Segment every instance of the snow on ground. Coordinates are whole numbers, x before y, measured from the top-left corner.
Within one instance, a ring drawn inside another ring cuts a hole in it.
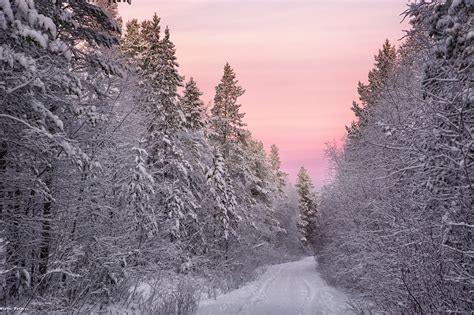
[[[286,315],[327,314],[352,314],[346,303],[348,298],[345,294],[330,286],[322,279],[316,268],[314,257],[307,257],[299,261],[271,266],[259,279],[229,293],[213,299],[201,301],[197,315],[224,314]]]

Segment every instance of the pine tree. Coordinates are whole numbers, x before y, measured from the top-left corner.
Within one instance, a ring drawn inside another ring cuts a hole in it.
[[[214,99],[214,105],[211,111],[211,128],[213,132],[211,137],[217,144],[221,148],[225,158],[229,156],[232,144],[241,143],[247,132],[242,128],[246,125],[243,121],[244,114],[239,111],[241,105],[237,103],[238,98],[243,95],[245,91],[238,83],[235,72],[228,63],[225,64],[223,77],[220,82],[216,87],[216,93]]]
[[[358,82],[358,91],[361,105],[354,101],[351,109],[355,114],[357,121],[352,123],[350,127],[346,128],[350,136],[355,136],[360,133],[369,120],[379,94],[381,91],[389,75],[395,66],[397,58],[396,48],[387,39],[384,43],[382,49],[379,50],[378,54],[374,56],[375,62],[374,68],[368,73],[368,84]]]
[[[126,23],[126,32],[123,38],[121,46],[123,51],[129,56],[133,58],[137,58],[142,50],[142,45],[141,28],[139,23],[137,19],[132,19]]]
[[[141,32],[140,34],[143,42],[143,46],[149,50],[155,51],[159,45],[160,37],[160,22],[161,20],[155,12],[151,20],[146,20],[142,21],[141,26]]]
[[[150,201],[155,193],[154,188],[155,182],[153,178],[148,172],[146,165],[146,163],[148,156],[147,152],[143,149],[139,147],[132,148],[135,154],[135,164],[133,168],[131,177],[127,187],[126,187],[129,204],[137,209],[134,214],[137,222],[140,222],[140,228],[150,233],[158,234],[159,229],[156,214],[152,216],[153,210],[149,211],[150,206]]]
[[[186,83],[185,88],[183,95],[180,99],[180,104],[185,116],[186,120],[185,127],[191,130],[199,130],[203,128],[205,124],[204,120],[205,112],[204,103],[200,100],[200,96],[202,96],[202,93],[197,86],[196,82],[192,78]]]
[[[272,171],[271,166],[267,158],[263,143],[259,141],[249,138],[244,149],[244,162],[246,177],[246,185],[250,190],[250,194],[253,203],[258,202],[265,204],[269,204],[273,196],[273,192],[275,188],[272,178]]]
[[[179,74],[177,69],[178,65],[176,61],[175,50],[174,44],[170,41],[170,32],[168,28],[165,29],[164,39],[159,40],[159,19],[155,15],[153,19],[146,28],[142,30],[146,44],[146,48],[142,55],[143,62],[141,67],[142,69],[142,75],[150,87],[151,93],[151,99],[148,100],[152,107],[152,111],[155,118],[151,123],[151,132],[159,130],[163,132],[172,132],[181,129],[185,121],[185,118],[178,101],[178,94],[177,90],[182,84],[183,79]]]
[[[358,91],[360,99],[364,107],[371,106],[373,105],[377,97],[377,95],[383,87],[385,81],[393,69],[397,59],[396,49],[387,38],[382,47],[374,57],[375,61],[375,67],[368,73],[368,84],[358,83]]]
[[[223,156],[217,149],[214,156],[212,165],[207,173],[207,182],[210,188],[210,191],[215,201],[212,211],[212,216],[213,220],[210,226],[212,228],[213,242],[227,253],[229,245],[229,237],[232,235],[236,235],[237,226],[241,218],[237,213],[237,204],[235,195]]]
[[[165,29],[164,38],[160,40],[160,18],[155,14],[151,21],[146,21],[142,22],[140,36],[142,40],[139,50],[143,50],[138,55],[138,61],[140,68],[140,74],[142,78],[142,85],[147,91],[146,103],[150,114],[150,118],[148,130],[150,139],[160,138],[159,134],[165,132],[169,134],[182,128],[185,121],[185,118],[178,101],[178,87],[182,85],[183,78],[178,74],[174,45],[170,39],[170,32],[168,28]],[[133,37],[129,39],[132,43]]]
[[[181,129],[185,122],[185,117],[178,101],[178,95],[177,88],[183,85],[183,79],[179,74],[177,68],[179,66],[175,55],[176,49],[170,38],[170,32],[168,26],[165,29],[164,38],[160,41],[161,53],[161,64],[159,69],[160,73],[159,78],[161,78],[159,94],[160,92],[160,102],[163,107],[165,118],[165,122],[169,128],[174,130]]]
[[[172,242],[181,242],[187,237],[190,230],[189,225],[194,225],[197,219],[196,212],[199,205],[191,185],[189,173],[194,170],[191,164],[185,157],[186,145],[181,137],[186,120],[182,111],[178,96],[178,87],[182,85],[182,78],[178,73],[174,45],[171,41],[169,28],[165,29],[163,39],[160,35],[160,18],[155,14],[152,20],[143,22],[141,33],[143,50],[138,57],[142,86],[147,93],[144,102],[148,116],[148,121],[145,148],[149,155],[147,161],[148,167],[155,180],[159,185],[156,189],[156,206],[163,222],[163,228]]]
[[[277,182],[277,185],[279,192],[283,192],[284,188],[286,185],[286,176],[288,175],[281,171],[281,162],[279,153],[279,149],[274,143],[271,147],[269,159],[273,172]]]
[[[318,213],[316,197],[314,191],[314,187],[310,177],[305,168],[301,167],[298,173],[297,178],[297,183],[296,185],[299,197],[299,204],[300,216],[299,227],[302,237],[301,239],[304,244],[311,244],[316,231]]]

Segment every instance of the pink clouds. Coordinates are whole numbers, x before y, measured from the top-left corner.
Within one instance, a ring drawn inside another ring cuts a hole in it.
[[[224,63],[228,61],[236,71],[241,84],[247,91],[241,100],[243,110],[247,113],[246,120],[252,133],[268,147],[275,142],[280,148],[284,169],[293,179],[300,165],[304,164],[310,171],[317,186],[321,186],[327,173],[327,162],[324,158],[325,143],[342,137],[353,116],[349,109],[352,101],[357,98],[356,89],[357,80],[364,81],[373,63],[373,56],[387,37],[394,43],[403,36],[400,13],[405,9],[404,1],[287,1],[159,1],[135,0],[131,6],[121,4],[120,9],[125,21],[133,17],[140,19],[149,18],[156,11],[162,18],[162,25],[169,25],[175,45],[182,74],[188,77],[193,76],[204,93],[203,100],[207,102],[212,100],[215,86],[221,77]]]

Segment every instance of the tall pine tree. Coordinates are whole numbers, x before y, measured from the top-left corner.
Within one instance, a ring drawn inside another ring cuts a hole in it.
[[[232,146],[237,143],[240,143],[247,134],[243,120],[244,114],[239,111],[241,105],[237,102],[239,97],[243,95],[245,91],[238,83],[235,72],[228,63],[225,64],[223,77],[220,82],[216,87],[216,93],[214,99],[214,105],[211,111],[211,126],[212,132],[211,137],[222,150],[225,158],[229,156]]]

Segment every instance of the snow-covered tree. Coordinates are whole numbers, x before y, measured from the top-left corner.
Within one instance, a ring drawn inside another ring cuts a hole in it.
[[[121,45],[122,50],[129,56],[133,58],[137,58],[142,50],[142,41],[140,25],[137,19],[132,19],[126,23],[126,32],[123,37]]]
[[[189,81],[181,98],[177,95],[182,82],[169,29],[160,34],[160,20],[156,14],[150,21],[128,23],[121,51],[115,48],[120,27],[109,17],[117,15],[115,4],[82,1],[0,0],[0,164],[0,305],[25,307],[31,312],[93,312],[115,302],[125,294],[136,295],[128,288],[158,274],[171,274],[192,270],[205,276],[232,279],[231,285],[242,284],[256,267],[269,262],[278,225],[274,218],[273,204],[275,188],[273,172],[260,142],[251,138],[243,123],[237,99],[243,92],[228,64],[216,101],[225,110],[216,116],[225,128],[216,132],[220,136],[209,140],[205,109],[199,98],[201,94],[194,80]],[[225,111],[234,111],[229,117]]]
[[[191,77],[190,80],[186,83],[183,95],[180,99],[181,106],[185,116],[186,120],[185,127],[192,130],[199,130],[205,126],[205,111],[204,104],[201,100],[202,93],[197,86],[197,83]]]
[[[383,87],[384,83],[393,69],[397,58],[396,49],[387,39],[384,43],[382,48],[374,58],[375,62],[374,68],[368,73],[368,83],[366,84],[359,82],[358,85],[358,92],[361,105],[354,101],[351,109],[354,113],[358,121],[353,122],[351,126],[347,128],[349,135],[355,137],[360,134],[362,128],[367,124],[371,117],[378,95]]]
[[[245,172],[245,183],[250,190],[250,194],[253,200],[254,201],[266,203],[270,203],[273,196],[274,189],[276,183],[273,182],[271,166],[267,158],[263,143],[259,141],[250,138],[246,141],[246,145],[244,151],[243,164]]]
[[[111,20],[116,21],[119,26],[123,25],[122,24],[122,19],[119,14],[118,9],[118,4],[116,1],[104,0],[96,0],[92,2],[91,3],[96,5],[102,8],[107,15],[108,15]]]
[[[284,173],[281,169],[281,161],[279,152],[279,148],[274,144],[271,145],[271,146],[269,158],[270,164],[274,173],[275,178],[277,182],[278,191],[283,192],[286,185],[286,178],[287,174]]]
[[[364,122],[356,141],[350,136],[341,150],[330,149],[334,168],[334,181],[323,190],[320,203],[323,238],[320,265],[326,271],[329,280],[347,288],[351,292],[372,300],[381,312],[412,313],[462,313],[471,308],[472,302],[468,288],[472,272],[468,271],[471,259],[469,255],[470,245],[469,239],[472,232],[472,180],[470,176],[473,167],[469,128],[472,123],[472,107],[469,92],[472,88],[472,53],[470,49],[469,33],[472,26],[472,5],[465,1],[436,1],[413,3],[407,12],[413,27],[394,59],[391,53],[389,60],[395,60],[374,87],[366,94],[371,114]]]
[[[472,126],[474,126],[473,93],[473,46],[474,42],[473,23],[473,14],[474,4],[470,1],[453,0],[414,4],[410,11],[415,26],[414,33],[427,31],[433,44],[430,58],[425,62],[423,81],[423,98],[433,117],[429,132],[425,134],[426,140],[423,144],[425,173],[427,177],[424,182],[430,192],[425,211],[433,212],[442,223],[441,256],[446,281],[452,290],[458,292],[449,305],[435,309],[445,312],[462,312],[473,305],[466,289],[472,282],[472,243],[470,239],[474,230],[474,219],[472,214],[474,190],[472,176],[474,169],[474,161],[472,135]]]
[[[148,153],[147,165],[149,170],[158,186],[155,190],[155,201],[156,213],[161,216],[162,226],[172,241],[178,241],[184,239],[190,230],[188,226],[190,221],[196,222],[197,217],[195,212],[199,206],[198,202],[191,186],[189,174],[194,171],[192,165],[187,161],[185,153],[186,147],[181,136],[186,121],[178,97],[178,88],[182,83],[182,78],[178,73],[174,46],[170,39],[169,28],[165,28],[164,37],[160,37],[160,20],[155,13],[151,21],[142,22],[140,34],[141,42],[139,46],[142,51],[136,56],[143,89],[145,90],[144,109],[147,114],[147,132],[145,136],[145,148]]]
[[[296,185],[299,197],[299,207],[300,215],[299,226],[302,237],[301,239],[303,243],[307,244],[311,244],[313,236],[316,234],[318,211],[316,196],[314,192],[314,187],[311,179],[307,171],[304,167],[301,167],[298,173],[297,177],[297,181]]]
[[[238,102],[238,98],[243,95],[245,91],[238,83],[235,72],[228,63],[225,64],[223,77],[220,82],[216,87],[216,93],[214,99],[214,105],[211,111],[211,116],[210,121],[212,132],[211,137],[221,149],[226,159],[228,156],[234,143],[240,143],[247,135],[243,118],[245,114],[239,111],[241,106]]]
[[[241,218],[237,213],[237,208],[236,199],[226,167],[223,157],[217,150],[214,155],[213,163],[207,174],[208,182],[212,196],[214,197],[216,202],[211,211],[212,221],[211,227],[213,230],[214,242],[221,245],[221,246],[227,253],[229,244],[229,236],[234,235],[237,225]]]
[[[65,1],[5,1],[0,2],[1,13],[0,24],[0,62],[2,63],[0,93],[4,104],[0,111],[0,142],[4,148],[2,156],[3,173],[0,180],[2,204],[5,208],[1,215],[4,236],[8,241],[6,263],[7,277],[3,300],[17,296],[22,291],[22,285],[15,274],[21,273],[28,274],[27,287],[41,284],[41,294],[47,285],[47,276],[52,264],[53,227],[56,223],[58,190],[56,184],[57,176],[62,161],[66,159],[73,162],[82,173],[86,172],[90,165],[90,158],[74,140],[75,132],[82,126],[93,124],[97,121],[97,108],[91,100],[103,94],[99,87],[92,86],[88,79],[88,75],[100,75],[104,70],[109,75],[118,72],[115,67],[100,57],[99,47],[110,47],[118,42],[114,34],[119,30],[116,24],[107,17],[100,8],[82,1],[74,1],[65,6]]]
[[[154,138],[156,132],[171,132],[182,128],[185,121],[184,115],[180,107],[177,90],[182,84],[183,79],[179,74],[177,69],[178,65],[176,61],[174,44],[170,41],[170,33],[168,28],[165,29],[164,38],[160,40],[160,27],[159,23],[160,19],[155,14],[152,20],[147,23],[141,23],[147,26],[142,26],[141,35],[144,40],[144,50],[141,54],[140,61],[141,74],[144,86],[149,90],[147,101],[152,118],[149,127],[150,136]]]

